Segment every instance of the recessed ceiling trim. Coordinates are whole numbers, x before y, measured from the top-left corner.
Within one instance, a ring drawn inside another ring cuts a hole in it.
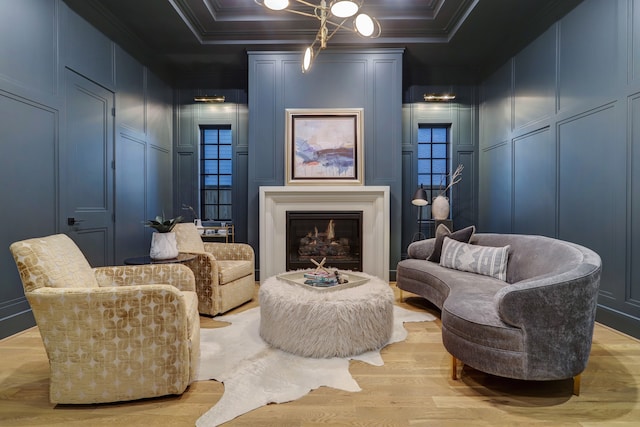
[[[216,21],[218,20],[218,16],[217,11],[219,8],[219,3],[217,8],[215,5],[212,5],[210,0],[204,0],[203,2],[213,20]]]
[[[476,7],[480,0],[474,0],[472,4],[468,7],[466,9],[459,18],[453,20],[453,25],[449,33],[447,41],[448,43],[452,39],[473,10]]]
[[[64,0],[65,4],[129,53],[168,78],[169,74],[181,79],[182,73],[196,73],[206,69],[207,76],[213,68],[225,87],[244,88],[246,84],[247,65],[246,52],[255,49],[291,51],[307,44],[318,28],[306,24],[309,20],[290,14],[270,13],[252,0]],[[494,69],[585,0],[366,0],[367,10],[380,19],[385,32],[376,40],[361,39],[352,35],[336,36],[332,41],[335,50],[345,51],[350,48],[366,50],[404,48],[408,84],[434,84],[435,80],[450,83],[452,79],[467,82],[474,82]]]
[[[180,17],[183,22],[189,29],[193,34],[199,42],[200,44],[204,44],[204,40],[202,35],[202,31],[197,30],[191,21],[186,15],[182,8],[173,0],[168,0],[169,3]]]

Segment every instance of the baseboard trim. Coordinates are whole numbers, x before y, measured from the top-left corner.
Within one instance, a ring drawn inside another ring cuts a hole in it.
[[[596,313],[596,321],[637,339],[640,339],[640,319],[614,309],[600,305],[598,305]]]
[[[28,309],[0,319],[0,340],[23,331],[36,325],[31,309]]]

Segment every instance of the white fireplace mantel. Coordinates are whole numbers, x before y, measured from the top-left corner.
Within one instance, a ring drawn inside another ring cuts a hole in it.
[[[363,228],[362,259],[363,271],[389,281],[390,221],[389,187],[385,186],[262,186],[260,190],[260,213],[259,217],[260,247],[260,278],[261,282],[274,275],[286,271],[286,211],[337,211],[346,210],[363,212]]]

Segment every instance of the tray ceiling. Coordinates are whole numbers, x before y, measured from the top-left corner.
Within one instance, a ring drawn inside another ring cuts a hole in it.
[[[234,84],[230,81],[246,75],[246,52],[250,50],[301,50],[312,42],[319,27],[318,20],[289,13],[269,11],[250,0],[64,0],[68,5],[128,50],[140,53],[155,64],[161,64],[177,77],[209,70],[224,69],[223,73],[217,72],[221,84]],[[448,69],[472,79],[494,68],[546,29],[554,22],[576,6],[582,0],[365,0],[365,10],[380,20],[383,35],[376,39],[366,39],[346,31],[340,31],[329,41],[329,48],[405,48],[405,74],[411,76],[412,84],[431,84],[436,69],[447,74]],[[421,73],[430,76],[429,81],[419,81]]]

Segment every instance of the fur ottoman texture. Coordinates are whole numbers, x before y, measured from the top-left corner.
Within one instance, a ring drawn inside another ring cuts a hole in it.
[[[391,336],[393,325],[393,310],[394,296],[389,284],[379,278],[358,272],[358,275],[370,278],[367,282],[357,286],[343,289],[309,289],[304,286],[290,283],[279,279],[275,276],[269,278],[260,286],[259,295],[261,316],[260,335],[267,343],[282,350],[305,357],[321,358],[354,356],[369,351],[379,349],[387,343]]]

